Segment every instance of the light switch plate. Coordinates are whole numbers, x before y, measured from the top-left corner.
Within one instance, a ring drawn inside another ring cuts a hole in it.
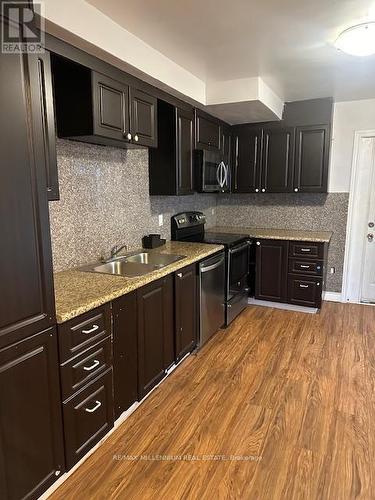
[[[159,227],[163,226],[163,214],[159,214],[158,219]]]

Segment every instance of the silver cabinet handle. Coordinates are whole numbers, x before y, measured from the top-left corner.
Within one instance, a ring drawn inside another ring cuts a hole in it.
[[[311,249],[309,248],[301,248],[301,251],[304,252],[311,252]]]
[[[302,284],[298,285],[301,287],[299,288],[309,288],[309,285]]]
[[[311,266],[307,265],[300,264],[300,267],[305,269],[309,269],[310,267]]]
[[[83,369],[86,371],[91,371],[95,368],[100,364],[100,361],[96,360],[95,359],[92,365],[87,367],[88,366],[84,366]]]
[[[183,274],[181,273],[177,273],[177,277],[180,278],[182,278]]]
[[[132,137],[131,133],[127,133],[126,136],[127,139],[130,140],[132,139]]]
[[[134,139],[135,142],[138,142],[139,140],[139,138],[137,134],[135,134]]]
[[[99,329],[99,326],[94,324],[92,328],[88,330],[82,330],[82,333],[87,334],[93,333],[95,331]]]
[[[95,401],[95,406],[92,408],[86,408],[85,411],[89,413],[92,413],[98,410],[98,408],[103,404],[99,401]]]

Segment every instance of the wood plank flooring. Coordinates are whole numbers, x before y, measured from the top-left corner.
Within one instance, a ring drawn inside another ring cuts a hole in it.
[[[375,499],[375,307],[324,302],[321,314],[315,315],[251,306],[226,330],[221,332],[196,355],[190,356],[98,450],[52,495],[51,499],[192,499],[336,499]]]

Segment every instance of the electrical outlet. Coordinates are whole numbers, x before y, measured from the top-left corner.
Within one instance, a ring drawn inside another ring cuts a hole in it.
[[[331,267],[330,270],[330,274],[335,274],[336,270],[335,267]]]
[[[211,214],[214,215],[215,215],[215,208],[212,208],[211,210]]]
[[[159,227],[163,226],[164,221],[163,220],[163,214],[159,214],[158,219],[158,221]]]

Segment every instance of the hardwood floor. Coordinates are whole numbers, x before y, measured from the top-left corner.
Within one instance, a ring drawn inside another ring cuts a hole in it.
[[[214,499],[328,499],[375,498],[375,307],[332,303],[324,303],[321,314],[315,315],[250,306],[226,331],[222,331],[195,356],[190,356],[110,438],[52,495],[51,499]],[[181,458],[153,460],[158,455]],[[192,455],[196,460],[188,460],[184,455]]]

